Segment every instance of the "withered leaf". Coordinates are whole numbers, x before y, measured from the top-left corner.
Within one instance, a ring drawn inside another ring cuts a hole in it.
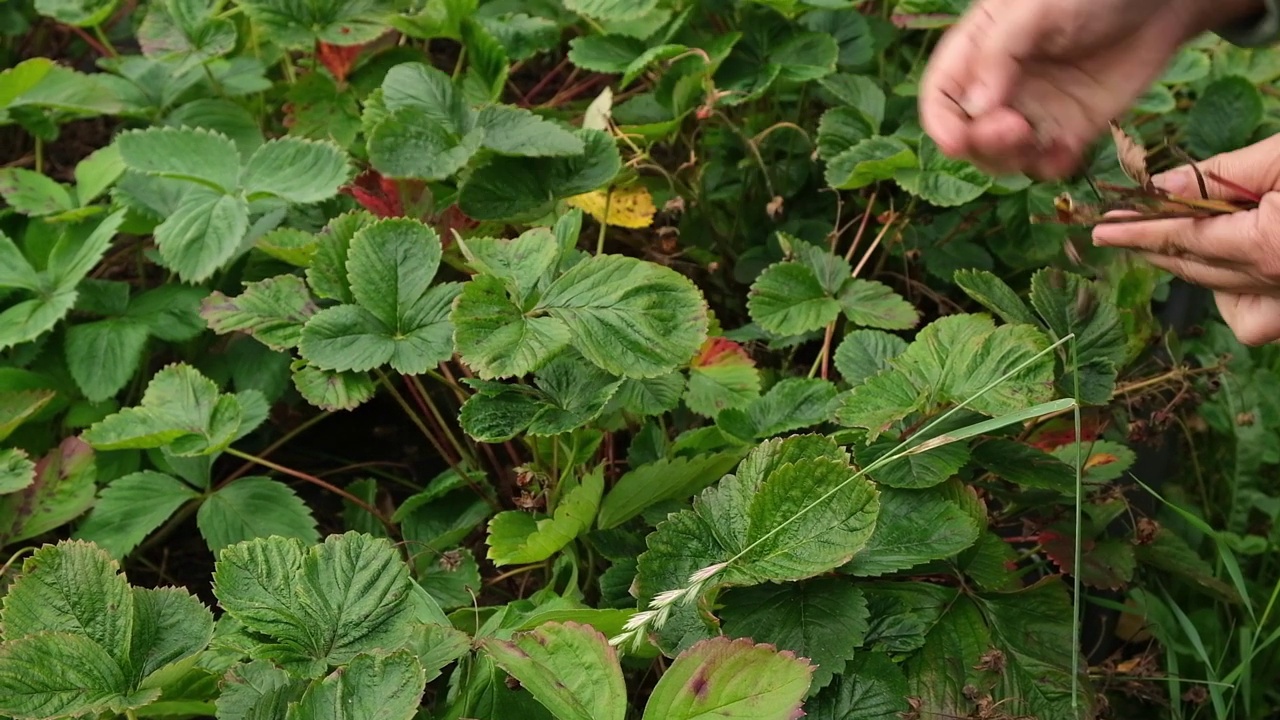
[[[1118,124],[1112,121],[1109,125],[1116,149],[1117,157],[1122,170],[1127,176],[1141,187],[1146,188],[1150,187],[1151,182],[1146,161],[1147,152],[1142,144],[1123,130]]]

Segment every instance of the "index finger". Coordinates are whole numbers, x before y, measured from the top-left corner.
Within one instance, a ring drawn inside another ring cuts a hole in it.
[[[967,15],[943,35],[931,55],[921,80],[919,100],[919,116],[922,128],[934,141],[944,154],[954,158],[967,154],[967,129],[972,119],[959,103],[971,81],[971,57],[977,53],[970,35],[972,23]]]

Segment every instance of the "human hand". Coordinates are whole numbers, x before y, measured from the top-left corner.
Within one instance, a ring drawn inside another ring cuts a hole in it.
[[[966,159],[991,174],[1025,173],[1048,181],[1072,174],[1087,146],[1158,78],[1180,45],[1213,25],[1218,26],[1243,18],[1260,6],[1258,0],[978,0],[938,44],[922,78],[919,101],[922,127],[947,156]]]
[[[1130,249],[1143,255],[1149,262],[1190,282],[1213,290],[1219,311],[1240,342],[1252,347],[1280,340],[1280,191],[1280,165],[1275,159],[1280,151],[1280,136],[1275,136],[1251,146],[1198,163],[1210,197],[1232,201],[1245,199],[1240,192],[1214,181],[1206,170],[1262,198],[1256,209],[1201,219],[1172,219],[1100,225],[1093,232],[1095,245]],[[1191,167],[1184,167],[1153,177],[1154,185],[1174,195],[1198,197],[1198,183]]]

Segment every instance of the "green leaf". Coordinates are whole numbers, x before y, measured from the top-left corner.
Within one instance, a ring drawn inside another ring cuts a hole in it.
[[[147,57],[181,60],[179,67],[183,69],[228,54],[234,49],[237,37],[235,25],[230,19],[212,17],[217,6],[207,0],[151,5],[137,30],[139,44]]]
[[[322,370],[300,360],[292,363],[292,379],[295,387],[307,402],[321,409],[329,411],[351,410],[372,398],[377,388],[368,373],[338,372]]]
[[[896,138],[876,136],[862,140],[828,160],[825,176],[826,181],[832,188],[846,190],[857,189],[877,182],[894,178],[899,173],[914,171],[917,165],[917,157],[907,145]]]
[[[266,279],[244,284],[244,291],[235,297],[229,297],[216,290],[201,302],[200,315],[209,324],[209,328],[220,335],[239,331],[247,333],[272,350],[283,351],[296,347],[302,336],[302,327],[318,309],[301,278],[294,275],[277,275]]]
[[[462,95],[457,92],[449,75],[423,62],[401,63],[388,70],[382,84],[383,100],[388,111],[412,110],[420,114],[422,118],[454,135],[464,135],[470,130],[474,119]]]
[[[378,220],[371,214],[361,210],[340,215],[330,221],[318,236],[318,242],[314,256],[306,272],[308,283],[317,297],[349,303],[354,302],[350,289],[346,266],[351,241],[356,233]]]
[[[369,157],[374,167],[386,177],[397,178],[414,178],[429,181],[437,181],[449,178],[464,168],[480,148],[485,135],[477,129],[460,136],[455,135],[446,127],[412,109],[395,111],[391,117],[377,124],[369,136]]]
[[[316,521],[307,505],[286,485],[267,477],[243,477],[217,490],[204,500],[197,514],[197,525],[211,551],[216,555],[225,548],[240,542],[273,536],[296,539],[311,545],[319,540]]]
[[[40,273],[33,267],[13,240],[0,230],[0,287],[9,288],[19,288],[38,292],[42,291],[43,280]]]
[[[213,636],[214,622],[212,612],[195,597],[181,588],[133,588],[134,610],[134,623],[129,656],[133,679],[134,686],[161,670],[205,650]]]
[[[351,292],[357,304],[332,307],[315,314],[303,328],[299,348],[304,358],[321,369],[341,371],[366,371],[387,363],[406,376],[420,374],[451,356],[453,327],[449,319],[450,306],[462,288],[457,282],[431,286],[441,255],[440,241],[434,230],[417,221],[406,219],[384,219],[357,231],[350,244],[347,265]]]
[[[585,153],[568,157],[524,158],[496,156],[488,163],[475,169],[460,187],[458,201],[459,207],[467,216],[479,220],[518,220],[535,218],[553,210],[555,201],[596,190],[613,180],[622,167],[615,140],[606,132],[581,128],[573,133],[584,144]]]
[[[751,401],[745,408],[724,410],[716,419],[717,426],[729,433],[744,440],[753,440],[776,436],[792,431],[825,423],[831,418],[837,393],[835,385],[819,378],[799,378],[794,377],[781,379],[762,397]]]
[[[149,334],[147,326],[133,320],[118,318],[70,326],[66,331],[64,347],[68,369],[86,399],[92,402],[99,402],[113,397],[128,384],[138,370]]]
[[[198,283],[207,279],[235,256],[249,227],[249,206],[242,197],[222,194],[197,188],[186,194],[176,209],[155,228],[155,241],[164,265],[172,269],[186,282]]]
[[[343,151],[332,142],[311,140],[295,137],[285,137],[266,142],[250,156],[244,169],[241,183],[245,193],[252,197],[256,195],[267,195],[277,197],[291,203],[304,204],[314,203],[333,197],[341,186],[350,179],[352,170]]]
[[[857,576],[876,576],[910,568],[932,560],[950,557],[972,546],[986,526],[962,505],[980,503],[971,488],[955,483],[943,487],[924,490],[882,488],[880,512],[875,529],[866,548],[841,570]]]
[[[937,207],[955,207],[978,199],[993,183],[993,179],[967,162],[945,157],[929,137],[923,136],[920,142],[919,157],[920,163],[918,168],[901,168],[895,171],[893,177],[903,189]]]
[[[31,390],[7,391],[0,392],[0,441],[7,439],[15,430],[38,413],[56,397],[57,393],[51,389],[29,389]]]
[[[967,575],[979,589],[990,591],[1004,591],[1015,590],[1021,586],[1021,580],[1016,569],[1020,554],[1001,537],[987,530],[970,549],[957,558],[955,563],[956,569]]]
[[[897,336],[877,330],[860,329],[852,331],[842,339],[834,354],[835,367],[850,386],[860,385],[872,376],[890,367],[890,362],[905,351],[908,345],[906,341]]]
[[[1194,155],[1203,158],[1238,149],[1247,145],[1264,117],[1264,101],[1255,83],[1244,77],[1233,75],[1215,80],[1202,90],[1188,115],[1186,128],[1188,148]]]
[[[177,456],[209,455],[223,450],[235,439],[240,429],[245,408],[237,397],[220,393],[216,384],[189,365],[177,363],[165,367],[153,376],[138,406],[124,409],[96,423],[82,434],[82,438],[99,450],[166,447]]]
[[[73,436],[65,439],[36,463],[36,481],[19,491],[0,496],[0,546],[39,536],[72,520],[92,505],[96,490],[94,454],[91,448],[79,438]]]
[[[47,632],[0,643],[0,713],[21,718],[53,718],[87,715],[102,712],[122,699],[128,688],[121,668],[101,647],[83,635],[66,632]]]
[[[300,268],[308,268],[318,248],[319,240],[315,235],[292,228],[278,228],[256,240],[254,247],[270,257]]]
[[[600,34],[590,34],[576,37],[569,41],[568,59],[578,68],[594,72],[614,74],[624,73],[630,65],[647,50],[644,41],[628,36]]]
[[[876,468],[871,477],[883,486],[906,489],[920,489],[936,486],[953,476],[968,462],[970,455],[968,447],[962,443],[951,443],[901,457]],[[855,453],[859,463],[865,467],[897,450],[901,442],[897,440],[883,440],[858,449]],[[907,441],[904,450],[919,446],[928,440],[918,440],[914,437]]]
[[[293,49],[311,49],[317,41],[339,45],[355,45],[372,41],[386,31],[385,19],[396,10],[390,3],[379,0],[357,0],[353,2],[320,1],[302,4],[281,0],[248,0],[242,4],[253,21],[274,44]]]
[[[574,346],[590,361],[613,375],[632,378],[647,378],[666,374],[688,362],[706,339],[709,321],[706,303],[697,287],[686,277],[667,267],[629,257],[614,255],[597,255],[579,263],[550,285],[537,308],[563,323],[569,330]]]
[[[438,557],[431,553],[423,553],[417,558],[416,567],[418,583],[445,610],[473,606],[475,595],[482,591],[483,585],[478,564],[470,550],[465,547],[443,552]]]
[[[865,598],[854,584],[844,578],[820,578],[796,583],[770,584],[731,590],[724,595],[721,614],[725,634],[730,637],[750,638],[807,659],[815,664],[811,691],[827,686],[833,676],[843,673],[847,661],[859,654],[867,629],[868,612]]]
[[[973,447],[973,456],[975,461],[994,475],[1009,482],[1031,488],[1050,490],[1065,493],[1073,493],[1075,485],[1075,468],[1050,454],[1026,444],[1002,438],[989,438]]]
[[[898,720],[909,711],[907,682],[902,670],[883,652],[858,652],[846,666],[845,671],[805,705],[806,717],[811,720]]]
[[[623,381],[589,364],[572,352],[558,355],[535,375],[534,387],[485,381],[466,381],[480,390],[466,401],[460,411],[459,421],[466,432],[480,442],[503,442],[522,432],[537,436],[558,435],[581,427],[599,417]]]
[[[564,0],[565,8],[569,10],[596,20],[614,22],[639,19],[653,11],[658,5],[658,0]]]
[[[400,650],[384,655],[364,654],[356,655],[348,665],[311,684],[296,704],[288,709],[287,720],[411,720],[416,716],[426,684],[425,670],[414,655],[406,650]]]
[[[851,148],[876,134],[872,119],[856,107],[835,107],[824,113],[819,121],[817,142],[819,157],[828,163]]]
[[[738,451],[727,451],[690,457],[665,458],[635,468],[623,475],[610,490],[602,502],[596,524],[601,529],[616,527],[638,515],[647,507],[668,500],[680,500],[696,494],[715,482],[736,465],[743,455]]]
[[[584,475],[579,482],[567,481],[561,483],[560,490],[562,495],[551,516],[535,520],[532,515],[521,511],[505,511],[493,516],[488,525],[488,559],[498,566],[542,562],[588,529],[595,519],[603,491],[603,465]]]
[[[118,559],[122,559],[184,504],[198,496],[190,486],[169,475],[151,471],[141,471],[118,478],[102,490],[94,507],[77,530],[75,537],[94,543]]]
[[[790,38],[770,49],[769,61],[780,68],[779,79],[801,82],[818,79],[835,72],[840,50],[835,38],[828,32],[803,32],[795,32]]]
[[[956,598],[954,589],[926,582],[864,582],[859,584],[867,599],[870,616],[870,626],[867,633],[866,646],[869,650],[897,655],[916,651],[925,645],[927,633],[936,625],[944,610]]]
[[[1050,330],[1055,341],[1075,333],[1074,350],[1081,366],[1081,381],[1082,403],[1103,404],[1111,399],[1117,370],[1127,357],[1127,339],[1118,308],[1092,283],[1082,276],[1055,269],[1044,269],[1032,276],[1031,302]],[[1075,387],[1069,368],[1058,382],[1065,389]]]
[[[117,671],[128,663],[130,637],[133,631],[133,598],[129,587],[117,564],[104,550],[81,541],[64,541],[56,545],[45,545],[23,562],[21,574],[9,589],[0,612],[7,644],[25,638],[52,633],[67,633],[92,642],[103,649]]]
[[[539,369],[552,357],[569,345],[571,337],[570,329],[559,319],[552,317],[531,317],[509,298],[507,286],[496,275],[478,275],[463,287],[450,317],[455,329],[454,341],[461,358],[480,378],[489,379],[522,376]]]
[[[1007,323],[1036,325],[1040,324],[1031,310],[1012,288],[1000,278],[989,271],[966,269],[957,271],[954,275],[954,281],[968,295]]]
[[[61,291],[46,295],[37,299],[23,301],[9,307],[0,313],[0,350],[4,350],[36,339],[50,330],[70,312],[74,305],[76,296],[74,291]]]
[[[217,720],[281,720],[286,717],[287,708],[302,695],[305,685],[303,681],[291,679],[287,672],[262,659],[238,664],[228,670],[223,680],[216,702]]]
[[[477,124],[484,132],[483,147],[502,155],[524,157],[546,157],[580,155],[587,149],[582,139],[555,123],[544,119],[525,109],[507,105],[489,105],[477,115]]]
[[[797,335],[823,328],[837,319],[841,311],[841,305],[823,286],[818,277],[809,267],[797,262],[781,262],[766,268],[751,286],[748,298],[748,308],[752,320],[772,334],[783,337]]]
[[[548,275],[563,255],[562,249],[550,230],[546,228],[532,228],[512,240],[488,238],[458,239],[458,245],[469,265],[483,276],[492,276],[501,280],[516,305],[524,307],[534,289],[544,289],[551,279]]]
[[[181,343],[192,339],[206,330],[206,325],[199,315],[200,301],[208,294],[205,288],[171,284],[159,286],[130,299],[126,315],[145,324],[153,336],[168,342]]]
[[[102,220],[87,237],[81,239],[78,234],[66,233],[54,246],[48,258],[48,272],[53,277],[59,293],[73,290],[91,272],[108,250],[125,217],[125,210],[118,210]]]
[[[778,719],[796,717],[801,713],[802,701],[810,685],[813,668],[809,663],[788,653],[778,652],[766,645],[757,645],[746,639],[732,640],[723,636],[697,643],[673,662],[654,687],[645,709],[643,720],[691,720],[708,717]]]
[[[35,9],[42,15],[53,18],[62,23],[82,27],[92,27],[100,25],[109,19],[116,9],[117,5],[116,0],[36,0]]]
[[[202,129],[153,127],[143,130],[128,131],[116,137],[115,144],[125,165],[129,170],[153,176],[197,183],[224,195],[233,192],[240,187],[240,156],[233,142],[223,134]]]
[[[992,645],[989,631],[980,614],[972,601],[951,591],[949,605],[934,623],[926,627],[923,647],[907,661],[904,667],[908,680],[909,696],[919,698],[919,710],[922,714],[963,717],[974,709],[974,703],[965,692],[966,686],[982,687],[988,684],[979,679],[977,668],[983,655]]]
[[[684,396],[684,401],[691,411],[704,416],[714,418],[724,410],[746,406],[760,396],[761,382],[760,371],[742,346],[737,343],[722,337],[710,337],[704,344],[697,357],[690,363],[688,384]]]
[[[639,557],[637,586],[642,604],[660,592],[686,587],[692,574],[736,558],[716,576],[715,582],[731,585],[754,585],[762,582],[805,579],[843,565],[865,546],[873,531],[879,507],[879,491],[851,467],[847,453],[822,435],[801,435],[761,442],[740,464],[735,475],[729,475],[694,499],[692,508],[670,515],[647,539],[648,550]],[[697,611],[683,605],[673,612],[673,617]]]
[[[0,451],[0,495],[16,492],[24,489],[31,485],[35,478],[35,465],[28,457],[25,451],[17,448],[5,448]]]
[[[646,417],[658,415],[674,410],[678,406],[686,388],[686,382],[683,374],[678,371],[666,375],[644,379],[625,379],[605,410],[606,415],[614,411],[620,411],[635,417]]]
[[[903,330],[915,327],[919,320],[919,314],[915,307],[892,289],[879,282],[854,278],[846,283],[838,295],[837,300],[846,317],[854,324],[869,327],[890,330]]]
[[[333,665],[348,663],[362,652],[397,649],[407,638],[413,607],[408,601],[411,584],[406,568],[388,541],[354,533],[327,537],[323,543],[308,549],[297,539],[276,537],[262,538],[230,546],[221,552],[214,574],[214,592],[224,610],[249,629],[278,641],[281,657],[309,659]]]
[[[0,197],[17,212],[34,217],[41,217],[69,211],[77,207],[66,187],[43,174],[22,168],[0,168]]]
[[[572,622],[549,622],[529,632],[517,633],[509,642],[491,637],[481,639],[481,646],[503,670],[519,681],[520,685],[560,720],[623,720],[627,710],[627,692],[617,654],[604,635],[591,627]]]

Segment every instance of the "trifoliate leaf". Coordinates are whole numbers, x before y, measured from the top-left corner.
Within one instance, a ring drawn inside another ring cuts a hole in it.
[[[245,332],[273,350],[282,351],[291,349],[298,344],[304,324],[318,309],[302,280],[294,275],[278,275],[259,281],[247,283],[242,293],[232,298],[216,290],[202,302],[200,313],[215,333],[224,334],[240,331]]]
[[[296,137],[285,137],[269,141],[257,149],[249,158],[244,168],[241,182],[244,192],[251,198],[261,195],[273,196],[291,203],[304,204],[314,203],[333,197],[341,186],[349,180],[352,170],[342,150],[332,142],[308,140]]]
[[[204,500],[197,514],[197,525],[211,551],[216,555],[228,546],[245,541],[273,536],[294,538],[311,545],[319,540],[315,519],[307,505],[288,486],[266,477],[243,477],[219,489]]]
[[[849,333],[840,342],[834,355],[834,364],[847,383],[852,386],[859,385],[872,376],[890,367],[890,361],[905,351],[908,345],[906,341],[897,336],[877,330],[860,329]]]
[[[633,469],[622,476],[610,490],[601,505],[597,523],[600,529],[607,529],[621,524],[641,513],[647,507],[668,500],[681,500],[696,494],[717,481],[737,464],[744,453],[734,450],[722,452],[670,459],[665,458]]]
[[[94,454],[91,448],[77,436],[67,438],[36,463],[36,480],[21,490],[0,496],[0,545],[5,545],[41,535],[69,522],[91,506],[96,492]]]
[[[19,718],[52,718],[88,715],[101,712],[121,701],[128,689],[122,669],[103,648],[83,635],[67,632],[49,632],[0,642],[0,713]]]
[[[300,360],[292,363],[292,378],[294,386],[307,402],[321,409],[329,411],[351,410],[372,398],[376,390],[375,383],[368,373],[340,372],[322,370]]]
[[[387,111],[412,110],[420,114],[422,118],[454,135],[464,135],[472,129],[474,117],[463,96],[456,90],[450,75],[424,62],[400,63],[387,71],[381,87],[383,101]]]
[[[311,684],[297,703],[289,708],[285,720],[411,720],[417,715],[426,683],[425,671],[415,656],[407,650],[399,650],[385,655],[365,654],[356,655],[348,665]]]
[[[926,136],[920,140],[919,168],[900,168],[895,171],[893,177],[902,188],[936,207],[955,207],[975,200],[990,188],[995,180],[967,162],[949,158],[942,154],[933,140]]]
[[[482,442],[503,442],[522,432],[537,436],[557,435],[583,426],[599,416],[623,381],[587,363],[575,354],[565,353],[558,356],[537,372],[533,387],[484,381],[470,383],[479,390],[463,404],[458,421],[470,436]]]
[[[603,491],[603,465],[584,475],[579,483],[569,479],[561,488],[562,496],[551,517],[536,519],[528,513],[520,511],[506,511],[497,514],[489,521],[487,543],[489,547],[487,556],[496,566],[542,562],[588,529],[594,521]]]
[[[85,542],[65,541],[55,545],[45,545],[23,562],[21,574],[9,589],[0,612],[7,644],[20,639],[51,633],[67,633],[89,641],[103,649],[117,671],[128,665],[130,640],[133,629],[133,595],[116,562],[103,550]]]
[[[619,255],[598,255],[578,263],[550,286],[538,304],[538,309],[559,320],[569,329],[574,346],[590,361],[610,373],[621,377],[644,378],[667,374],[691,359],[707,337],[708,315],[706,303],[693,283],[675,271],[657,264]]]
[[[0,392],[0,441],[7,439],[15,430],[46,406],[58,394],[52,389],[33,389],[28,390]]]
[[[542,118],[525,109],[507,105],[490,105],[479,112],[475,123],[484,131],[483,147],[499,154],[522,157],[540,157],[577,155],[584,152],[585,146],[581,139],[568,130],[555,123]]]
[[[320,369],[340,371],[367,371],[387,363],[404,375],[420,374],[451,356],[453,327],[449,319],[450,305],[463,287],[456,282],[430,286],[441,256],[440,240],[434,231],[416,220],[387,218],[359,230],[351,241],[347,260],[350,288],[356,304],[335,306],[317,313],[303,327],[299,349],[303,357]]]
[[[312,48],[317,41],[337,45],[356,45],[372,41],[386,31],[386,17],[395,12],[395,6],[384,0],[359,0],[355,2],[320,1],[301,5],[281,0],[249,0],[243,3],[249,16],[265,35],[271,37],[273,43],[288,48]]]
[[[640,556],[637,583],[642,604],[659,593],[685,587],[693,573],[732,560],[715,578],[715,582],[733,585],[752,585],[768,581],[798,580],[826,572],[846,562],[864,547],[874,528],[879,506],[878,492],[868,479],[857,477],[846,453],[830,440],[813,434],[765,441],[743,460],[735,475],[729,475],[694,499],[693,508],[671,515],[647,538],[648,550]],[[696,611],[688,606],[678,606],[673,612],[673,621]],[[661,639],[670,649],[669,639]]]
[[[843,572],[864,577],[881,575],[910,568],[932,560],[950,557],[970,547],[978,538],[984,526],[950,496],[973,492],[968,487],[957,485],[951,487],[911,490],[884,488],[881,495],[881,507],[875,530],[865,549],[842,568]]]
[[[724,636],[697,643],[674,661],[655,685],[646,706],[642,720],[691,720],[713,716],[746,720],[750,718],[795,718],[801,711],[802,701],[811,683],[812,665],[788,652],[779,652],[772,647],[745,639],[732,640]]]
[[[884,652],[858,652],[837,677],[815,697],[805,704],[806,718],[813,720],[898,720],[909,711],[907,682],[902,670]]]
[[[130,651],[131,682],[136,685],[163,668],[205,650],[214,634],[214,619],[211,611],[195,597],[181,588],[132,588],[134,603],[134,620]]]
[[[118,478],[102,490],[94,507],[76,531],[75,537],[97,544],[117,559],[123,559],[154,530],[159,527],[182,505],[197,497],[197,493],[188,485],[169,475],[151,471],[142,471]]]
[[[165,4],[150,5],[137,31],[139,44],[145,56],[161,60],[180,59],[179,67],[185,70],[191,66],[229,53],[234,49],[237,37],[235,25],[230,19],[213,17],[216,7],[212,2],[202,2],[177,4],[171,8]]]
[[[847,282],[837,296],[837,300],[846,317],[854,324],[869,327],[890,330],[903,330],[913,328],[919,320],[919,314],[914,306],[890,288],[878,282],[854,278]]]
[[[153,127],[143,130],[128,131],[117,137],[115,142],[125,166],[130,170],[148,175],[197,183],[224,195],[236,191],[240,184],[240,156],[233,142],[223,134],[200,129],[184,128]]]
[[[842,306],[823,286],[811,269],[800,263],[783,261],[765,269],[751,286],[748,299],[748,309],[753,320],[768,332],[781,337],[797,335],[825,327],[839,316]]]
[[[86,399],[92,402],[99,402],[115,396],[134,376],[139,367],[149,334],[149,328],[138,321],[126,318],[110,318],[94,322],[74,325],[66,329],[64,345],[68,370]]]
[[[722,337],[708,337],[698,354],[690,364],[688,385],[683,398],[691,411],[704,416],[714,418],[724,410],[742,407],[759,397],[761,385],[760,373],[754,362],[740,344]]]
[[[537,217],[551,210],[556,200],[583,194],[604,186],[615,177],[621,168],[621,159],[612,135],[597,130],[579,129],[573,134],[584,143],[585,150],[582,154],[563,157],[533,158],[495,157],[488,163],[475,169],[459,189],[459,207],[467,216],[479,220],[517,220]]]
[[[1055,269],[1044,269],[1032,276],[1031,302],[1049,328],[1055,341],[1075,333],[1074,347],[1081,369],[1081,402],[1102,405],[1110,400],[1114,387],[1116,372],[1127,356],[1127,339],[1118,309],[1110,299],[1103,296],[1101,289],[1082,276]],[[1059,381],[1060,387],[1069,392],[1074,389],[1074,380],[1069,366]]]
[[[780,380],[762,397],[753,400],[743,408],[727,409],[716,418],[716,425],[728,433],[744,440],[762,439],[821,424],[830,420],[835,408],[834,402],[838,393],[834,384],[818,378],[793,378]]]
[[[17,448],[6,448],[0,451],[0,494],[12,493],[27,488],[35,479],[35,465],[28,457],[25,451]]]
[[[451,314],[451,320],[455,328],[454,342],[463,361],[481,378],[490,379],[521,376],[537,370],[570,343],[571,335],[569,328],[556,317],[531,317],[510,299],[507,285],[497,275],[478,275],[463,287]]]
[[[497,665],[517,680],[521,686],[560,720],[623,720],[627,711],[627,692],[617,654],[604,635],[589,626],[571,622],[550,622],[505,641],[490,637],[481,640],[481,648],[491,656]]]
[[[153,376],[138,406],[124,409],[96,423],[84,432],[82,437],[94,447],[104,450],[166,447],[176,456],[209,455],[225,449],[236,437],[241,428],[245,410],[238,397],[220,393],[216,384],[189,365],[179,363],[167,366]]]
[[[274,639],[279,658],[315,660],[332,665],[345,664],[362,652],[395,650],[407,639],[413,608],[408,601],[411,583],[406,568],[388,541],[354,533],[330,536],[321,544],[308,549],[297,538],[262,538],[230,546],[221,552],[214,574],[214,593],[225,611],[249,629]]]
[[[865,598],[853,583],[843,578],[820,578],[796,583],[770,584],[731,590],[722,597],[723,608],[720,612],[725,634],[730,637],[750,638],[807,659],[815,664],[811,692],[825,687],[834,676],[843,672],[846,662],[860,652],[867,628],[868,612]]]
[[[249,227],[249,205],[242,197],[222,194],[201,188],[193,188],[188,191],[175,209],[155,230],[155,239],[163,264],[177,273],[182,280],[194,283],[202,282],[219,269],[235,255]]]

